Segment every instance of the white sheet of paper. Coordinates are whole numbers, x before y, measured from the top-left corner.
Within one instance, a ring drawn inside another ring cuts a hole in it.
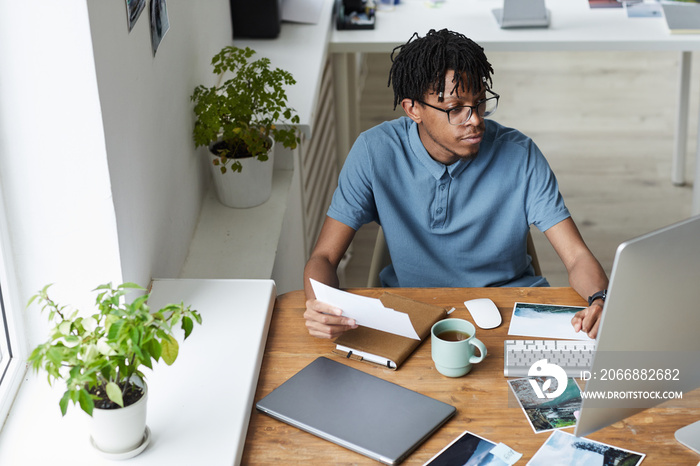
[[[418,340],[420,339],[411,322],[408,314],[384,307],[379,299],[362,296],[340,290],[310,279],[313,291],[318,300],[342,309],[343,316],[351,318],[359,325]]]
[[[281,19],[285,21],[312,24],[317,24],[320,18],[323,6],[323,0],[283,0],[281,10]]]

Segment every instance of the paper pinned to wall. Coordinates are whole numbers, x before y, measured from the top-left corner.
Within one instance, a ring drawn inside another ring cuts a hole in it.
[[[324,0],[282,0],[282,12],[281,19],[285,21],[301,23],[316,24],[319,22],[323,6]]]
[[[420,339],[411,322],[408,314],[384,307],[379,299],[362,296],[340,290],[310,279],[313,291],[318,300],[342,309],[344,316],[354,319],[358,325],[418,340]]]

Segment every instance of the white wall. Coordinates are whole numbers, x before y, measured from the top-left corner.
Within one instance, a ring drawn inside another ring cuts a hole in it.
[[[0,0],[0,187],[3,193],[18,292],[21,303],[47,283],[55,282],[60,300],[89,308],[95,298],[87,292],[102,282],[134,281],[146,286],[152,277],[176,277],[188,249],[204,190],[205,168],[191,142],[192,113],[189,96],[197,83],[212,84],[207,64],[214,53],[232,40],[228,0],[167,1],[171,26],[155,58],[151,52],[148,11],[144,11],[131,34],[127,33],[125,0],[98,0],[59,2],[55,0]],[[27,312],[30,345],[45,339],[44,316]]]
[[[109,169],[113,192],[124,280],[146,283],[152,278],[176,278],[185,259],[207,183],[207,174],[201,150],[195,151],[191,137],[193,114],[189,97],[197,84],[215,84],[210,64],[211,57],[232,40],[229,0],[211,0],[196,2],[189,0],[167,0],[170,27],[154,57],[152,53],[148,7],[150,0],[132,31],[128,32],[124,1],[88,0],[88,6]]]
[[[0,4],[0,184],[3,191],[13,258],[20,303],[25,304],[29,296],[48,283],[54,283],[78,305],[86,303],[80,296],[102,282],[120,280],[121,272],[114,212],[93,62],[86,6],[80,2],[56,2],[52,0],[17,2],[3,0]],[[28,313],[33,342],[44,337],[44,316]]]

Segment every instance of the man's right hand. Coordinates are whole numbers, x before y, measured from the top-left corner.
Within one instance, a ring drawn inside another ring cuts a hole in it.
[[[346,331],[357,327],[356,320],[342,316],[342,310],[316,299],[311,299],[306,302],[306,310],[304,314],[306,325],[310,335],[320,338],[333,339],[339,336]]]

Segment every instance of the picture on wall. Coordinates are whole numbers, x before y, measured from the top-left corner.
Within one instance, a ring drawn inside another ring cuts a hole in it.
[[[127,10],[128,30],[130,33],[133,28],[145,6],[147,0],[125,0]]]
[[[153,55],[155,56],[157,50],[163,38],[169,29],[169,20],[167,12],[166,0],[151,0],[150,9],[151,34]]]

